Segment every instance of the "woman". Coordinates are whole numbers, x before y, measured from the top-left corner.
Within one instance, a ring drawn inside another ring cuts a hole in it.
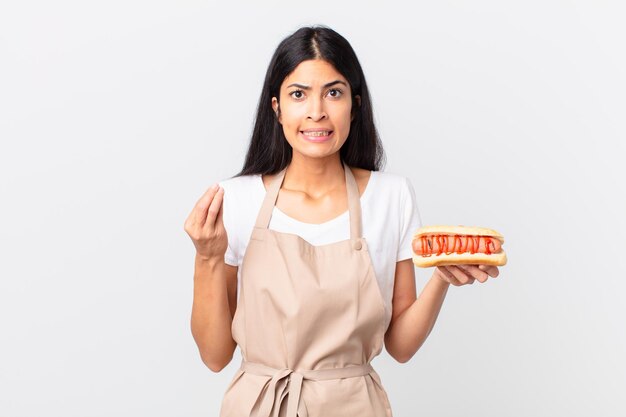
[[[390,405],[379,377],[369,362],[382,351],[383,342],[390,355],[400,362],[407,362],[425,341],[434,324],[450,284],[457,286],[498,276],[498,268],[473,265],[438,267],[417,299],[411,248],[412,233],[420,224],[413,188],[405,177],[379,172],[384,154],[374,123],[369,93],[359,61],[347,40],[327,27],[303,27],[282,41],[276,50],[267,71],[250,146],[241,173],[210,188],[197,203],[184,226],[196,246],[192,332],[205,365],[217,373],[231,361],[235,347],[240,346],[243,362],[227,388],[221,407],[221,417],[316,416],[392,416]]]

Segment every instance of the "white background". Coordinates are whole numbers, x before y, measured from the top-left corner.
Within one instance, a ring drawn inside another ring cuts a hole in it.
[[[0,416],[14,416],[217,416],[222,395],[239,365],[240,352],[221,373],[212,373],[201,361],[190,331],[194,247],[183,229],[183,222],[206,187],[241,170],[266,67],[278,42],[304,24],[327,24],[349,40],[361,61],[371,90],[376,119],[389,161],[384,170],[408,176],[415,187],[423,224],[459,224],[491,227],[503,233],[509,261],[498,278],[471,286],[451,287],[436,326],[426,343],[407,364],[397,363],[385,352],[374,360],[396,416],[624,416],[626,407],[621,396],[626,383],[625,301],[626,198],[624,187],[626,89],[624,9],[617,1],[414,2],[409,10],[400,5],[370,6],[362,1],[223,3],[125,0],[95,1],[3,1],[0,15]],[[416,270],[419,292],[433,270]]]

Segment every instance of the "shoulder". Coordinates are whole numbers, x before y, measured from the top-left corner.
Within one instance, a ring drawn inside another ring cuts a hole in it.
[[[254,194],[261,189],[261,181],[259,175],[245,175],[241,176],[228,178],[219,181],[219,185],[225,190],[224,198],[237,198],[237,196],[243,196],[250,195],[250,193]]]
[[[224,208],[224,218],[225,222],[229,220],[233,216],[239,217],[233,213],[242,213],[254,208],[257,202],[261,202],[264,194],[263,186],[259,175],[244,175],[246,176],[232,177],[219,181],[219,185],[224,189],[224,198],[223,202]]]
[[[232,258],[232,253],[239,257],[243,250],[253,228],[257,213],[262,203],[265,194],[261,180],[259,175],[244,175],[246,176],[232,177],[218,182],[224,188],[223,211],[223,223],[227,232],[231,266],[235,262]]]
[[[409,178],[399,174],[389,172],[377,171],[372,171],[372,183],[378,193],[383,193],[387,195],[399,195],[404,196],[408,193],[412,192],[412,186]]]

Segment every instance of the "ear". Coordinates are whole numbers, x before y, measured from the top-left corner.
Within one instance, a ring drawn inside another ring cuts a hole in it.
[[[272,107],[277,117],[279,123],[281,123],[281,117],[279,104],[277,99],[275,98],[277,97],[272,97]]]

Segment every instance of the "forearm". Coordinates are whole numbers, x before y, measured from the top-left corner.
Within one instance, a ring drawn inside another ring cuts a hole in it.
[[[393,327],[389,328],[385,337],[385,342],[386,348],[398,362],[407,362],[417,351],[422,345],[427,338],[434,326],[446,295],[450,284],[437,277],[435,271],[417,299],[394,321]]]
[[[218,372],[231,361],[236,344],[231,333],[232,318],[229,307],[225,274],[223,261],[213,262],[196,257],[195,263],[193,303],[191,321],[191,332],[199,349],[202,360],[211,370]]]

